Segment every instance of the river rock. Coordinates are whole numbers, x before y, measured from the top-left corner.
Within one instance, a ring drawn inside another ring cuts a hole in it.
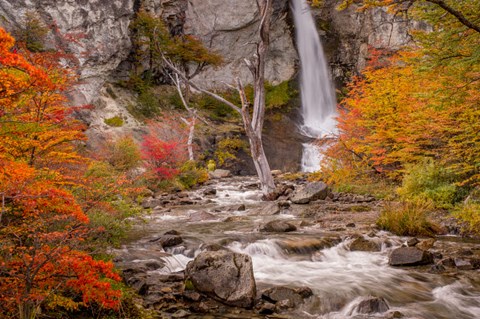
[[[209,188],[208,188],[203,191],[203,195],[207,196],[210,195],[216,195],[217,191],[215,188],[211,187]]]
[[[316,182],[312,183],[309,183],[300,187],[296,189],[290,199],[293,203],[298,204],[307,204],[312,201],[317,200],[323,200],[327,198],[329,192],[329,188],[325,183],[321,182]]]
[[[303,303],[303,300],[313,295],[313,293],[311,289],[307,287],[297,288],[292,288],[281,286],[279,287],[273,287],[262,291],[261,296],[262,299],[271,303],[275,304],[277,309],[280,308],[281,310],[296,307]]]
[[[352,241],[349,246],[350,251],[354,251],[373,252],[377,252],[381,250],[381,249],[380,245],[372,241],[362,238],[364,237],[359,237]]]
[[[368,297],[370,298],[365,299],[360,302],[356,308],[357,312],[363,314],[379,313],[383,313],[389,310],[389,307],[384,298],[372,297]]]
[[[165,235],[164,235],[159,238],[152,240],[152,242],[157,242],[161,244],[164,248],[175,246],[180,244],[183,242],[183,238],[182,237],[178,235],[173,235],[167,234]]]
[[[144,199],[142,203],[142,207],[146,209],[150,208],[154,208],[158,206],[161,206],[163,202],[163,200],[154,198],[153,197],[149,197],[149,198]]]
[[[340,243],[341,239],[338,237],[324,237],[322,238],[311,238],[290,240],[286,240],[278,241],[277,244],[281,247],[284,252],[292,254],[309,254],[316,251],[332,247]]]
[[[280,213],[281,209],[281,208],[278,202],[269,202],[265,204],[264,204],[258,208],[252,210],[249,214],[255,216],[263,216],[276,215]]]
[[[294,225],[286,221],[282,220],[275,220],[269,222],[263,226],[260,230],[260,231],[265,232],[287,232],[296,231],[297,227]]]
[[[213,179],[219,179],[229,177],[231,176],[231,172],[229,170],[221,169],[216,169],[216,170],[209,172],[209,177]]]
[[[190,281],[196,290],[227,305],[248,308],[252,307],[256,296],[256,286],[253,271],[252,260],[248,255],[221,250],[217,251],[209,251],[200,253],[195,259],[187,264],[186,271],[186,282]]]
[[[210,213],[202,211],[198,212],[194,212],[189,215],[189,221],[192,222],[199,222],[203,221],[216,219],[216,216]]]
[[[428,238],[430,239],[423,240],[415,245],[415,247],[421,250],[425,250],[425,251],[433,247],[434,244],[436,240],[433,238]]]
[[[417,245],[417,244],[421,242],[415,237],[411,238],[406,241],[406,243],[408,247],[413,247]]]
[[[421,250],[415,247],[401,247],[394,250],[391,254],[389,260],[389,264],[392,266],[411,266],[424,265],[429,264],[433,262],[433,257],[430,252]]]

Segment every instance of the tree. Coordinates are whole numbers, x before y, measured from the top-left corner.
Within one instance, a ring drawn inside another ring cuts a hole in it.
[[[213,92],[204,89],[195,83],[179,68],[166,57],[164,56],[164,63],[183,80],[195,89],[210,96],[227,105],[237,112],[242,116],[244,127],[249,141],[252,158],[261,184],[262,192],[266,195],[272,193],[275,189],[275,185],[268,162],[263,147],[262,134],[265,112],[265,66],[270,39],[270,25],[272,13],[272,0],[258,0],[257,4],[259,12],[260,25],[259,26],[259,41],[256,45],[256,55],[250,60],[245,61],[253,76],[254,96],[252,114],[250,110],[251,102],[248,100],[242,82],[237,77],[235,86],[239,93],[241,101],[240,107],[234,103]],[[157,43],[157,48],[161,51],[161,45]]]
[[[83,248],[90,232],[89,220],[70,191],[73,174],[84,159],[76,151],[73,142],[83,139],[82,127],[68,115],[72,112],[65,104],[64,92],[68,89],[71,82],[70,71],[58,66],[59,56],[54,53],[32,53],[21,48],[13,50],[15,41],[6,31],[0,28],[0,197],[1,201],[0,222],[0,314],[9,317],[17,316],[23,319],[34,319],[41,306],[60,307],[71,310],[83,305],[97,303],[107,308],[118,307],[121,295],[119,291],[110,284],[121,279],[113,270],[113,263],[94,260]]]

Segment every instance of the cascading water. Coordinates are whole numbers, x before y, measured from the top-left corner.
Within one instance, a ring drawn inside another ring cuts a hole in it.
[[[301,64],[301,90],[303,123],[301,130],[304,135],[315,139],[325,137],[336,133],[336,101],[334,88],[330,80],[329,74],[322,46],[309,6],[305,0],[292,0],[292,10],[294,18],[296,30],[297,45]],[[302,158],[302,171],[310,172],[320,169],[320,152],[317,146],[311,143],[305,143]]]

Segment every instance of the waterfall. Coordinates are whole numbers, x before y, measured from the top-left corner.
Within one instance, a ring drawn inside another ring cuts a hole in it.
[[[292,0],[292,9],[296,30],[297,45],[301,64],[301,92],[303,124],[300,131],[306,136],[313,138],[319,138],[334,134],[336,131],[336,103],[335,92],[330,79],[329,73],[322,46],[309,6],[305,0]],[[311,143],[305,143],[303,146],[302,165],[302,171],[308,172],[317,171],[320,167],[320,159],[321,153],[317,146]]]

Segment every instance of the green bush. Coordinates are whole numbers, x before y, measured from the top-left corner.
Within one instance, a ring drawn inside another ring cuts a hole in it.
[[[463,204],[456,207],[453,212],[454,216],[464,222],[465,222],[466,226],[465,231],[480,235],[480,203],[476,202],[468,202]]]
[[[416,164],[407,166],[405,175],[402,182],[402,186],[397,189],[397,193],[402,199],[407,200],[427,201],[432,203],[439,208],[451,208],[461,197],[461,191],[455,184],[455,179],[454,175],[443,167],[434,162],[432,159],[426,159]]]
[[[106,146],[107,149],[106,160],[110,164],[117,170],[125,172],[138,166],[139,166],[141,159],[141,154],[139,148],[132,138],[128,137],[124,137]]]
[[[429,236],[433,234],[434,225],[427,220],[427,214],[432,207],[429,203],[417,201],[415,202],[406,202],[394,203],[390,202],[386,204],[377,221],[377,226],[384,230],[386,230],[401,236]]]
[[[219,165],[220,166],[224,164],[226,160],[231,159],[233,160],[237,158],[235,154],[239,151],[242,150],[246,152],[248,151],[248,143],[238,138],[226,138],[218,142],[217,147],[214,153],[214,155]]]
[[[115,116],[111,118],[104,119],[104,123],[112,127],[122,127],[124,123],[124,120],[119,116]]]
[[[180,168],[180,173],[178,177],[178,180],[184,188],[189,189],[196,185],[204,183],[208,180],[208,171],[204,168],[199,168],[194,161],[188,161]]]
[[[293,98],[297,95],[297,92],[290,87],[289,81],[285,81],[275,86],[267,83],[265,84],[266,92],[266,108],[269,109],[281,108],[286,106],[290,101]]]

